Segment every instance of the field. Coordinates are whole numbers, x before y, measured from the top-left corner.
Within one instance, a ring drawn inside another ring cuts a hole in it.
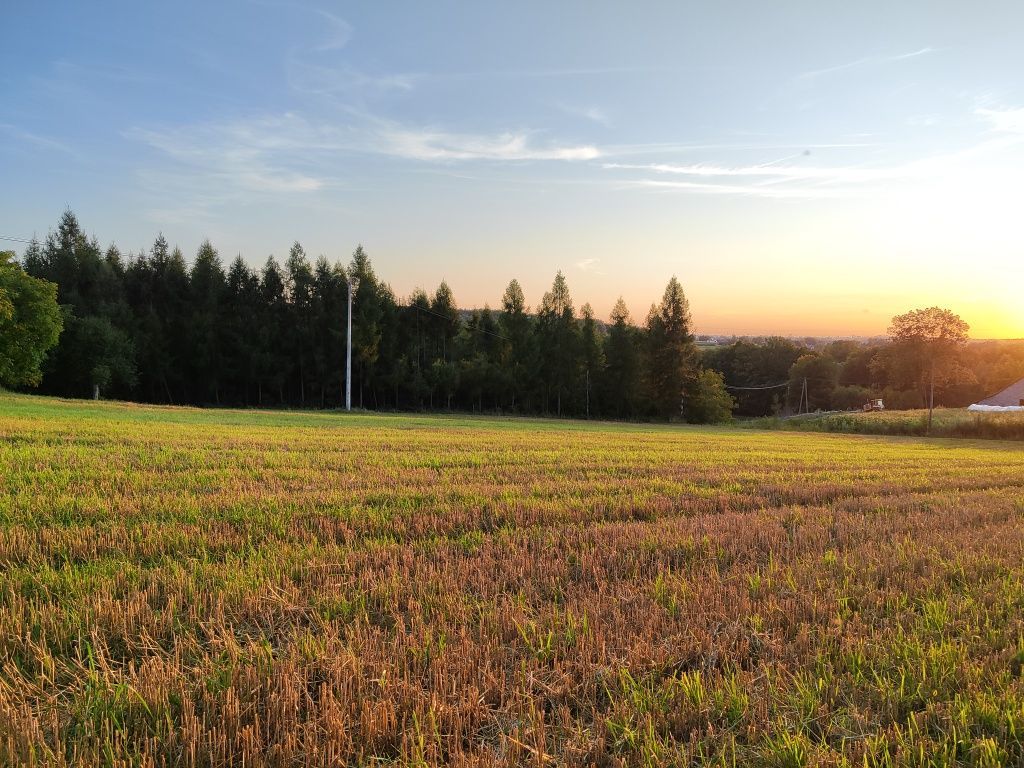
[[[834,766],[1022,765],[1024,758],[1024,451],[1013,443],[473,418],[231,412],[70,402],[0,394],[0,764],[26,766],[621,765]]]
[[[860,434],[924,436],[927,432],[927,410],[833,413],[784,419],[780,418],[754,419],[743,423],[743,426],[759,429],[776,429],[796,431],[837,432]],[[955,408],[947,409],[940,408],[934,411],[931,435],[937,437],[1014,440],[1024,440],[1024,412],[990,413],[977,413]]]

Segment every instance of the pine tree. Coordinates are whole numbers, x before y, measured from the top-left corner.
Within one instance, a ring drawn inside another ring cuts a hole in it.
[[[278,262],[270,255],[261,273],[259,299],[257,369],[259,373],[257,387],[257,400],[262,406],[265,396],[275,392],[279,405],[287,403],[284,388],[291,374],[292,358],[285,348],[289,315],[284,276]]]
[[[451,362],[453,355],[453,342],[459,330],[460,319],[453,292],[447,282],[442,281],[432,297],[430,307],[431,313],[430,317],[431,339],[432,348],[430,353],[433,359],[439,359],[446,362]]]
[[[121,395],[130,395],[135,379],[134,350],[127,332],[134,323],[124,296],[124,272],[119,253],[112,247],[104,257],[96,240],[86,238],[73,212],[65,210],[56,230],[48,235],[45,246],[33,239],[25,255],[25,267],[29,274],[57,283],[64,329],[57,347],[49,353],[44,363],[43,391],[73,396],[91,396],[114,386]]]
[[[157,269],[155,284],[157,288],[158,308],[166,335],[166,347],[168,355],[164,372],[170,402],[195,401],[191,383],[187,378],[188,365],[192,354],[192,341],[190,335],[188,306],[190,290],[188,268],[182,251],[176,246],[172,250],[162,269]]]
[[[353,297],[353,352],[354,380],[358,383],[357,400],[361,408],[365,406],[365,395],[371,390],[375,399],[377,391],[377,364],[379,359],[384,330],[383,325],[385,314],[394,302],[390,293],[378,280],[368,255],[360,243],[353,253],[347,272],[348,276],[359,281]]]
[[[219,256],[208,239],[200,245],[190,274],[189,291],[190,316],[187,321],[192,342],[188,360],[193,399],[200,403],[221,402],[221,386],[224,376],[222,356],[225,317],[221,311],[226,289],[225,277]]]
[[[682,416],[683,395],[685,388],[696,372],[697,355],[691,328],[689,303],[677,278],[673,276],[666,287],[661,303],[657,307],[653,306],[647,320],[648,342],[648,359],[647,382],[652,403],[658,415],[667,418]]]
[[[307,257],[300,243],[296,241],[292,246],[285,264],[286,288],[289,321],[285,334],[287,348],[293,357],[293,367],[300,408],[306,405],[307,380],[309,376],[311,364],[311,339],[313,328],[313,273]]]
[[[320,395],[320,407],[326,407],[329,393],[338,392],[339,404],[343,391],[344,360],[347,301],[347,286],[344,273],[340,266],[331,266],[322,255],[317,261],[314,269],[313,292],[313,320],[314,324],[313,347],[314,376]]]
[[[588,419],[592,414],[601,412],[601,406],[595,394],[602,391],[605,366],[605,358],[603,350],[602,340],[590,303],[585,303],[581,310],[580,335],[581,362],[584,376],[585,413]]]
[[[546,410],[550,405],[550,396],[554,398],[556,415],[562,415],[563,407],[567,409],[571,407],[570,397],[579,379],[580,367],[579,333],[572,302],[564,275],[560,270],[556,275],[551,290],[544,294],[538,316],[536,333],[539,349],[540,368]]]
[[[406,350],[406,358],[409,371],[409,376],[405,388],[407,396],[415,408],[422,408],[424,399],[429,394],[428,379],[428,370],[433,362],[428,353],[431,324],[430,301],[425,291],[417,287],[408,300],[408,306],[403,315],[402,343]]]
[[[529,371],[532,366],[533,350],[531,345],[532,321],[529,316],[524,294],[518,281],[513,278],[507,286],[502,299],[502,312],[499,323],[499,329],[504,338],[501,356],[503,370],[506,374],[511,398],[510,405],[514,409],[523,407],[522,399],[527,389]]]
[[[258,353],[260,294],[259,276],[238,255],[232,263],[227,273],[222,316],[224,332],[224,375],[229,384],[232,402],[250,405],[256,392],[256,381],[258,377]]]
[[[638,388],[639,358],[637,353],[639,332],[632,324],[627,306],[621,297],[617,301],[611,313],[611,322],[604,348],[606,360],[606,375],[603,390],[604,395],[603,399],[611,414],[621,418],[635,416],[638,410],[637,393]]]

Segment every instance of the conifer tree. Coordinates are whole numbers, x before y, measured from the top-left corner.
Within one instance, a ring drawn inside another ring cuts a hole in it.
[[[606,362],[606,375],[603,389],[605,402],[610,414],[620,418],[635,416],[638,408],[637,396],[638,392],[639,357],[637,352],[639,331],[632,324],[628,309],[621,296],[617,301],[611,313],[611,321],[604,347]]]
[[[648,358],[647,381],[650,399],[657,414],[665,418],[681,417],[684,389],[696,373],[696,348],[691,330],[691,321],[689,303],[677,278],[673,276],[667,285],[660,304],[652,307],[647,319],[648,345]]]
[[[580,369],[580,348],[578,327],[568,286],[563,274],[560,270],[556,275],[551,290],[544,294],[537,320],[537,341],[540,346],[539,353],[545,409],[554,405],[556,415],[562,415],[564,406],[567,410],[571,405],[570,398],[578,381]]]
[[[253,404],[256,393],[256,383],[258,376],[258,341],[261,335],[258,320],[260,313],[260,292],[259,277],[239,255],[232,262],[227,273],[223,309],[223,326],[225,378],[230,382],[232,402],[247,405]]]
[[[225,317],[221,309],[226,290],[225,277],[219,256],[208,239],[200,245],[191,270],[189,282],[190,314],[188,321],[192,342],[187,362],[191,372],[190,380],[193,401],[220,403],[223,374],[222,362]]]
[[[376,395],[378,364],[385,331],[385,316],[389,308],[389,298],[393,304],[393,297],[378,280],[369,257],[361,243],[354,251],[347,270],[347,276],[359,281],[353,297],[353,377],[358,386],[354,391],[354,396],[360,407],[365,407],[365,396],[370,389]]]
[[[534,350],[531,343],[532,321],[528,314],[528,308],[522,288],[516,279],[512,279],[506,288],[502,298],[502,312],[499,322],[499,331],[504,338],[501,355],[502,368],[506,375],[510,394],[510,407],[514,410],[524,408],[523,399],[528,388],[530,370],[533,366]]]
[[[592,414],[601,413],[602,407],[596,396],[602,390],[605,366],[605,358],[602,344],[603,340],[596,323],[592,309],[589,303],[585,303],[581,309],[580,336],[581,361],[584,377],[584,412],[588,419]]]

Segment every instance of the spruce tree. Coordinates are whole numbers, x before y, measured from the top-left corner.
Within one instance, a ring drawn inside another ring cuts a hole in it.
[[[289,309],[287,301],[284,275],[278,262],[270,255],[261,273],[259,299],[257,369],[259,373],[257,381],[257,402],[261,404],[273,394],[280,405],[286,404],[285,385],[291,375],[292,359],[285,348],[287,341],[286,333],[289,321]]]
[[[638,344],[639,331],[632,324],[629,311],[621,296],[617,301],[611,313],[611,321],[604,347],[606,362],[606,375],[603,390],[603,400],[606,404],[610,414],[622,418],[636,415],[638,407],[637,396],[639,367]]]
[[[540,367],[543,384],[545,407],[549,409],[553,400],[556,415],[562,415],[563,411],[571,408],[571,397],[576,387],[580,370],[580,356],[579,333],[569,289],[564,274],[560,270],[556,275],[551,290],[544,294],[537,320],[537,339],[539,346]]]
[[[696,373],[697,354],[691,327],[689,303],[677,278],[673,276],[667,285],[660,304],[652,308],[647,320],[648,342],[648,359],[647,382],[650,398],[657,414],[665,418],[674,418],[682,415],[684,389]]]
[[[517,280],[512,279],[506,288],[502,298],[502,312],[499,322],[499,331],[504,337],[501,354],[502,369],[507,379],[510,396],[510,405],[513,410],[524,408],[523,399],[526,393],[530,377],[529,373],[534,363],[534,351],[531,343],[532,325],[522,288]]]
[[[584,413],[589,418],[603,409],[597,395],[602,391],[605,367],[605,358],[603,348],[603,339],[594,317],[593,311],[589,303],[585,303],[581,309],[580,341],[581,364],[583,371]]]
[[[223,313],[222,308],[226,289],[224,273],[219,256],[209,240],[204,240],[199,248],[190,273],[188,330],[192,340],[188,364],[194,400],[200,403],[221,403],[221,386],[224,375],[222,359],[226,318]]]
[[[286,291],[289,321],[284,333],[288,350],[293,358],[294,381],[300,407],[304,407],[306,403],[306,393],[311,364],[311,340],[313,329],[313,274],[307,257],[300,243],[296,241],[291,248],[285,266]]]
[[[353,297],[353,377],[358,386],[354,390],[354,396],[360,407],[365,407],[367,393],[376,396],[378,380],[377,375],[383,337],[385,316],[395,303],[389,291],[378,280],[369,257],[361,243],[354,251],[347,270],[347,276],[359,281]]]
[[[229,382],[231,402],[252,405],[257,392],[258,360],[258,341],[261,335],[258,321],[260,305],[259,278],[239,255],[232,262],[227,273],[222,315],[224,346],[223,354],[225,379]]]

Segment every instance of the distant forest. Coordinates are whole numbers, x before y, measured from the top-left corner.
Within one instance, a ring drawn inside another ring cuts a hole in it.
[[[532,309],[515,279],[505,288],[500,307],[460,312],[452,289],[443,281],[432,294],[418,289],[403,301],[376,275],[368,255],[360,245],[347,265],[311,260],[297,242],[282,264],[272,256],[256,271],[239,256],[225,267],[213,245],[204,241],[191,263],[160,234],[148,253],[124,254],[85,236],[74,214],[68,210],[44,242],[32,241],[20,261],[26,273],[56,283],[65,326],[58,343],[45,360],[40,392],[73,397],[105,397],[159,403],[259,407],[335,408],[343,404],[348,277],[358,279],[353,306],[353,406],[372,409],[481,411],[629,419],[682,419],[699,422],[728,420],[731,411],[755,417],[794,408],[805,378],[811,409],[857,408],[870,397],[885,397],[890,408],[924,405],[923,370],[887,342],[838,341],[818,346],[778,337],[698,347],[693,334],[688,301],[675,276],[638,325],[620,298],[607,323],[597,321],[588,303],[576,310],[565,277],[558,272],[550,289]],[[965,405],[1024,376],[1024,342],[978,342],[967,345],[942,373],[936,404]]]

